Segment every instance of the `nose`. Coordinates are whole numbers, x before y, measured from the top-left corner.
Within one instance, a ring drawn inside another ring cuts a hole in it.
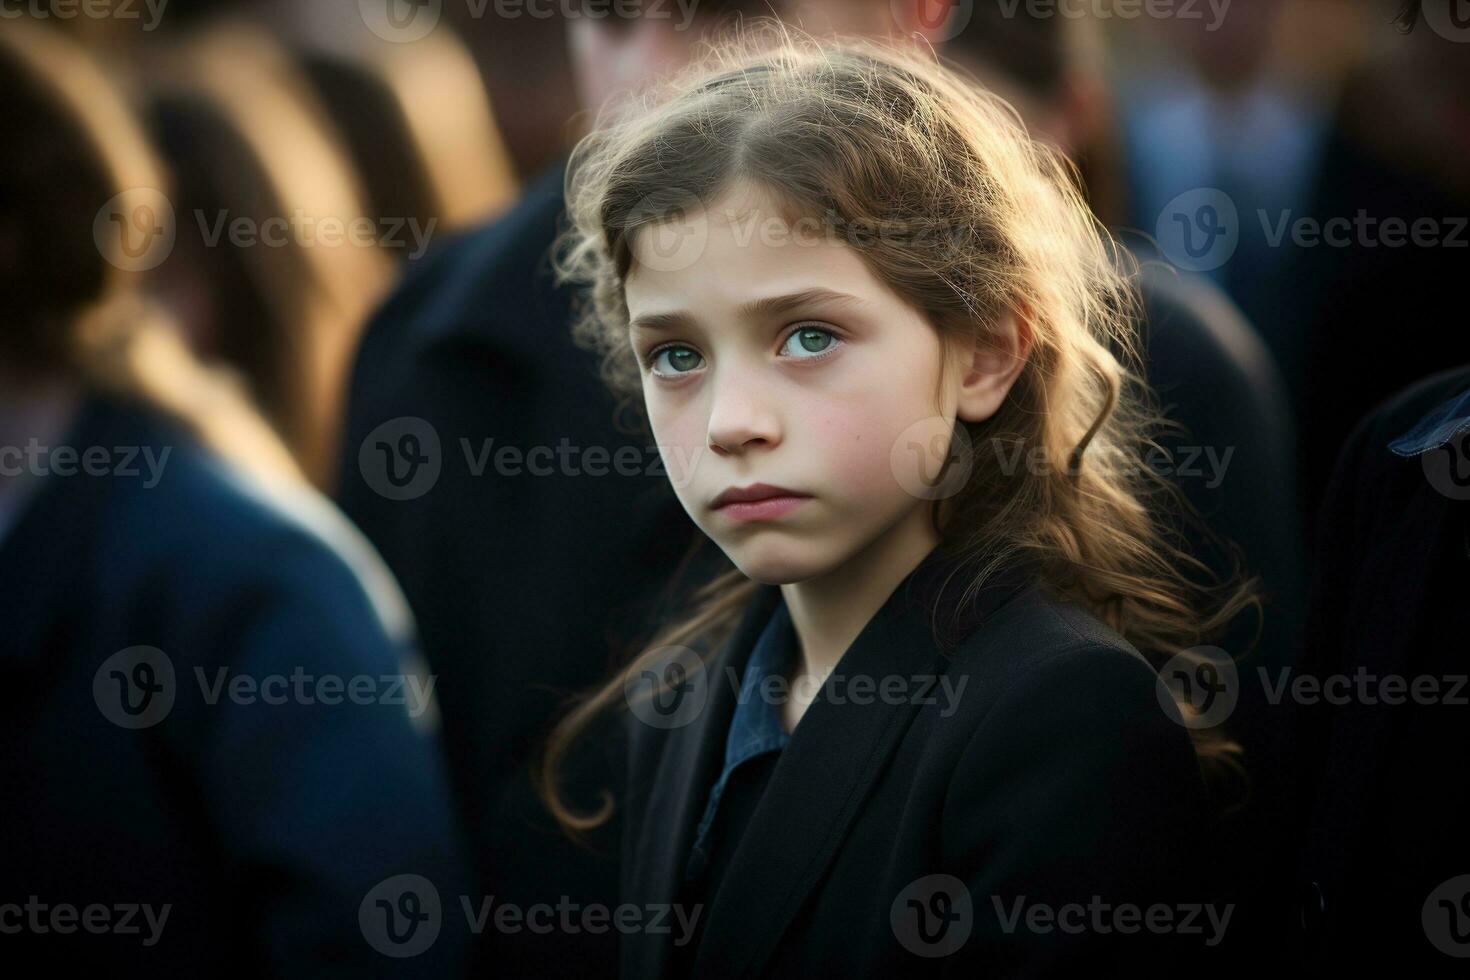
[[[780,428],[771,398],[748,372],[727,372],[724,378],[711,379],[714,383],[708,427],[709,448],[718,455],[738,454],[758,446],[773,447],[780,442]]]

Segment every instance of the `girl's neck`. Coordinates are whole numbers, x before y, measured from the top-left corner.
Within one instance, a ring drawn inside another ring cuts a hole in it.
[[[830,674],[849,647],[906,576],[916,568],[940,541],[930,522],[929,506],[916,506],[909,515],[839,567],[819,577],[780,586],[798,639],[801,655],[793,680],[813,689]]]

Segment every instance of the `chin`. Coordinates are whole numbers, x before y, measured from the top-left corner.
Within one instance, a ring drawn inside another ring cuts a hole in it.
[[[830,563],[820,554],[814,554],[810,543],[797,540],[787,540],[780,542],[744,542],[737,546],[725,548],[727,556],[745,576],[759,583],[770,585],[781,585],[797,583],[817,576],[828,570]]]

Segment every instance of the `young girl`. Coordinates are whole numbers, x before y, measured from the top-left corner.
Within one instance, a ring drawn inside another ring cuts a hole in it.
[[[1204,777],[1239,753],[1161,681],[1198,661],[1190,648],[1253,600],[1245,584],[1210,590],[1184,574],[1200,566],[1174,548],[1156,507],[1161,486],[1141,460],[1155,418],[1134,355],[1131,287],[1062,160],[1030,139],[1006,104],[919,53],[867,42],[823,43],[766,26],[722,43],[638,111],[607,121],[575,150],[567,182],[571,223],[558,254],[562,275],[591,287],[580,335],[602,350],[607,381],[642,404],[681,504],[734,565],[695,594],[689,611],[552,732],[542,775],[550,806],[569,832],[596,825],[611,812],[575,813],[557,792],[558,759],[605,708],[626,709],[630,744],[621,919],[624,976],[1060,975],[1111,964],[1156,976],[1186,956],[1207,960],[1224,935],[1232,909],[1214,900],[1211,797]]]

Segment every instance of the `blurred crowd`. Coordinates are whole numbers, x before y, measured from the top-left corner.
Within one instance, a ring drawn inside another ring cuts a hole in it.
[[[103,896],[127,893],[131,860],[89,855],[116,845],[180,867],[158,890],[231,908],[174,961],[194,968],[219,956],[240,971],[355,976],[399,966],[440,976],[472,955],[444,937],[431,958],[382,958],[358,902],[382,881],[433,867],[467,895],[607,894],[617,873],[555,838],[523,771],[561,698],[603,675],[613,651],[641,636],[671,572],[685,569],[685,539],[659,541],[656,508],[603,539],[559,538],[554,523],[581,505],[612,525],[624,519],[613,487],[539,485],[490,504],[484,484],[452,485],[459,436],[550,444],[573,430],[587,443],[637,439],[608,427],[580,430],[555,414],[585,396],[588,414],[611,410],[592,368],[551,374],[500,314],[539,301],[527,284],[551,240],[567,154],[610,96],[684,60],[698,37],[740,14],[773,14],[810,32],[913,37],[1010,100],[1034,134],[1065,149],[1099,218],[1145,265],[1160,401],[1191,430],[1176,440],[1203,469],[1185,492],[1268,585],[1261,657],[1292,665],[1305,635],[1321,508],[1341,451],[1364,416],[1416,380],[1470,362],[1470,339],[1459,305],[1470,233],[1470,15],[1451,0],[1253,0],[1145,5],[1124,0],[925,3],[885,0],[630,4],[483,0],[0,0],[0,135],[0,447],[87,431],[94,445],[176,445],[175,436],[82,407],[97,394],[159,409],[309,529],[311,544],[233,504],[202,455],[194,488],[134,505],[103,535],[104,502],[27,537],[37,480],[0,481],[0,614],[47,628],[0,651],[42,690],[49,680],[29,655],[88,637],[111,656],[125,632],[156,648],[217,651],[170,665],[181,674],[228,665],[227,649],[256,664],[313,662],[322,673],[433,676],[435,707],[412,721],[359,714],[336,728],[325,712],[299,719],[310,752],[289,754],[291,722],[200,732],[108,766],[160,765],[156,800],[117,810],[139,839],[112,845],[73,826],[73,805],[105,812],[118,789],[52,786],[100,765],[57,743],[96,707],[30,703],[22,722],[61,712],[0,748],[0,771],[16,793],[47,800],[30,819],[0,817],[0,901],[95,879]],[[425,432],[381,428],[403,418],[429,419],[446,472],[439,487],[418,501],[374,461],[380,442],[429,451]],[[511,973],[605,961],[607,936],[521,937],[496,954]],[[1277,801],[1236,828],[1245,840],[1282,835],[1292,778],[1278,758]],[[445,393],[477,385],[499,422],[463,414]],[[318,888],[346,905],[340,920],[316,921]],[[189,883],[186,861],[222,867],[218,883]],[[259,947],[240,946],[240,915],[258,915]],[[119,668],[136,680],[162,668],[142,653]],[[73,584],[44,600],[30,591],[49,575]],[[136,542],[174,536],[177,550],[150,556]],[[240,912],[245,894],[283,896],[278,904]],[[616,554],[639,570],[602,578]],[[1263,701],[1242,717],[1268,732]],[[530,323],[568,322],[556,306]]]
[[[121,247],[146,250],[115,262],[132,274],[127,286],[154,299],[198,358],[235,372],[315,485],[331,491],[346,374],[364,321],[408,265],[447,239],[500,213],[586,129],[600,95],[573,68],[578,4],[223,0],[193,2],[7,0],[3,25],[20,54],[45,47],[34,68],[75,95],[107,141],[136,126],[141,139],[119,192],[158,194],[147,228],[132,197],[115,202]],[[1271,349],[1302,430],[1303,512],[1310,510],[1348,425],[1377,400],[1438,364],[1454,363],[1437,322],[1467,189],[1466,61],[1448,13],[1405,34],[1394,27],[1395,0],[1239,0],[1221,5],[1173,4],[1173,16],[1146,16],[1140,4],[1017,1],[957,4],[934,47],[1022,108],[1033,130],[1077,158],[1095,209],[1116,233],[1185,271],[1217,282]],[[859,0],[753,4],[815,33],[903,34],[902,4]],[[12,185],[45,178],[47,162],[37,148],[11,143]],[[639,73],[656,71],[672,55],[653,44],[626,52]],[[1359,325],[1413,323],[1408,342],[1384,345]],[[687,7],[649,8],[677,27]]]

